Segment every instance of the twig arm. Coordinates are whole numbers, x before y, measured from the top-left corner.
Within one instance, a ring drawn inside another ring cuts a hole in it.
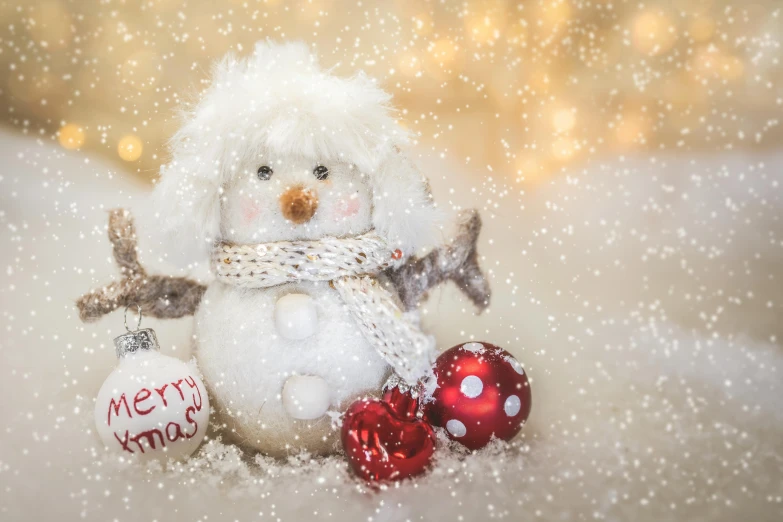
[[[122,274],[122,279],[87,293],[75,301],[81,320],[85,322],[92,322],[117,309],[132,305],[139,305],[145,315],[160,318],[177,318],[194,314],[206,289],[205,285],[184,277],[172,277],[156,275],[148,276],[138,259],[137,237],[132,217],[126,209],[115,209],[110,212],[108,234],[113,247],[113,254]]]
[[[138,259],[138,252],[137,239],[134,222],[130,213],[127,209],[112,209],[109,214],[109,218],[108,235],[113,247],[113,254],[116,262],[123,273],[135,274],[136,273],[143,274],[144,271]]]
[[[480,312],[488,307],[491,293],[488,283],[478,264],[476,244],[481,228],[481,220],[477,210],[469,210],[462,214],[458,233],[449,245],[434,250],[422,258],[415,258],[405,265],[388,273],[399,294],[404,306],[408,310],[415,309],[430,289],[448,280],[452,280],[474,304]]]

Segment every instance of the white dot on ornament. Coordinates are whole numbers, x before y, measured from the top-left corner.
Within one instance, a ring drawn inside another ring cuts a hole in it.
[[[450,419],[446,424],[446,429],[452,436],[456,437],[460,437],[464,436],[467,432],[466,426],[460,421],[455,419]]]
[[[462,348],[463,349],[473,353],[479,353],[479,354],[484,352],[484,347],[481,343],[475,342],[470,342],[463,345]]]
[[[524,370],[522,366],[516,359],[512,357],[507,357],[507,361],[518,374],[522,375],[524,374]]]
[[[480,378],[473,375],[471,375],[464,378],[461,383],[460,390],[462,394],[469,398],[473,398],[477,397],[482,393],[483,389],[483,384]]]
[[[504,411],[508,417],[512,417],[518,414],[521,408],[521,402],[518,396],[514,395],[510,395],[506,400],[504,404]]]

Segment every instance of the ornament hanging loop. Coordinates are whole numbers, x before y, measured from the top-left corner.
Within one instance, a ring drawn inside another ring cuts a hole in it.
[[[124,324],[127,331],[131,333],[139,331],[141,326],[142,320],[142,309],[139,304],[129,305],[125,307],[124,318]],[[131,330],[128,325],[128,319],[127,317],[128,311],[132,306],[136,306],[137,310],[138,316],[136,327],[134,330]]]
[[[128,354],[133,354],[139,351],[145,351],[152,350],[156,351],[160,349],[155,332],[150,328],[141,329],[142,315],[142,308],[139,304],[135,303],[125,307],[124,322],[127,332],[115,338],[114,341],[117,357],[121,358]],[[133,306],[137,307],[138,318],[135,330],[131,330],[128,324],[128,311]]]

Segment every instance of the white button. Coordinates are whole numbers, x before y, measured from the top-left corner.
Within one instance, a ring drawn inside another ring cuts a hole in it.
[[[316,308],[314,301],[309,295],[303,294],[287,294],[279,299],[276,304],[274,313],[275,323],[278,334],[287,339],[296,340],[304,339],[313,335],[318,331],[318,320]]]
[[[283,387],[282,396],[283,405],[287,413],[295,419],[306,420],[316,419],[324,415],[328,409],[330,402],[329,388],[327,383],[321,376],[295,375],[287,379]]]

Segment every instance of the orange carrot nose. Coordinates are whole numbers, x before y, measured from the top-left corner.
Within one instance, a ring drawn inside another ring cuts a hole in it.
[[[280,203],[283,216],[289,221],[295,224],[302,224],[308,222],[314,215],[318,206],[318,199],[315,192],[300,186],[296,186],[289,189],[280,196]]]

